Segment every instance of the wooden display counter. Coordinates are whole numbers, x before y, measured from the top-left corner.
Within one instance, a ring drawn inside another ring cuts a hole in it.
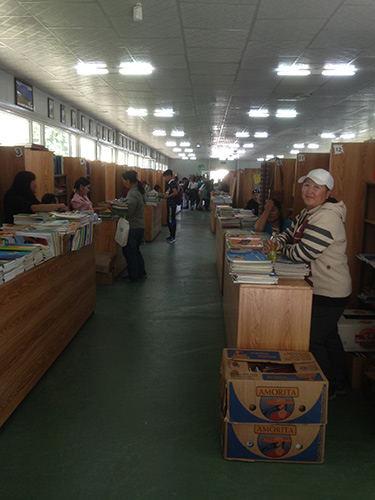
[[[225,252],[225,229],[223,229],[220,221],[216,226],[216,247],[215,252],[217,272],[218,275],[220,291],[223,291],[224,274]]]
[[[104,252],[108,253],[112,255],[116,255],[114,266],[114,274],[115,278],[119,274],[125,269],[127,265],[125,257],[123,256],[122,249],[115,241],[115,236],[117,224],[117,220],[113,219],[108,220],[103,220],[102,223],[97,226],[97,230],[95,242],[95,250],[98,252]]]
[[[227,347],[254,349],[260,350],[267,349],[272,350],[309,351],[309,342],[312,299],[312,289],[304,280],[279,280],[279,285],[266,285],[234,284],[228,270],[228,264],[225,263],[223,304]]]
[[[95,266],[94,245],[89,245],[78,251],[68,253],[50,260],[0,286],[0,425],[2,425],[47,370],[94,311],[96,303]]]
[[[145,226],[145,242],[151,242],[158,235],[161,230],[162,222],[162,204],[163,203],[159,202],[156,207],[147,205],[146,204],[144,216]]]

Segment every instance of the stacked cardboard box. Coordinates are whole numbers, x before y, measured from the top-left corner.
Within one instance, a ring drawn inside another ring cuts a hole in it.
[[[256,461],[270,461],[300,463],[322,463],[324,454],[325,430],[327,419],[328,382],[311,353],[307,352],[267,351],[224,349],[221,370],[221,421],[222,441],[224,458],[231,460]]]
[[[338,322],[338,331],[344,346],[344,350],[348,352],[364,352],[375,351],[375,313],[371,311],[354,309],[346,309]]]
[[[96,284],[112,284],[114,279],[114,267],[116,256],[109,253],[103,252],[95,252],[96,274]]]

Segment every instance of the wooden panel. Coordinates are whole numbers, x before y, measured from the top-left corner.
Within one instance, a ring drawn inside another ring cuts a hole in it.
[[[223,291],[224,272],[225,250],[225,230],[223,229],[220,221],[217,222],[216,229],[216,245],[215,254],[217,271],[219,282],[220,290]]]
[[[312,299],[312,288],[304,281],[295,281],[279,280],[279,285],[240,285],[237,347],[253,349],[268,349],[296,351],[309,351],[310,326]]]
[[[1,286],[0,291],[1,312],[0,317],[0,424],[1,426],[54,361],[95,309],[96,295],[94,246],[90,245],[76,252],[70,252],[49,261]]]
[[[90,193],[91,191],[91,200],[94,207],[98,206],[98,205],[106,200],[105,176],[106,168],[106,163],[99,161],[92,161],[91,164],[90,183],[91,181]]]
[[[329,169],[330,157],[330,153],[301,153],[297,155],[294,183],[295,182],[293,206],[293,212],[294,216],[298,215],[305,206],[302,199],[301,194],[302,185],[298,183],[298,179],[303,176],[307,175],[310,171],[314,169],[321,168],[328,171]]]
[[[240,287],[233,283],[232,279],[229,273],[228,263],[225,261],[223,284],[223,306],[226,338],[227,342],[227,347],[237,347],[238,343],[238,329],[239,307],[240,301],[239,299]]]
[[[281,164],[282,186],[282,213],[285,218],[287,218],[292,214],[293,210],[293,191],[295,175],[296,159],[283,159]]]
[[[162,225],[165,226],[167,225],[167,201],[166,199],[162,199],[161,201],[162,211]]]
[[[238,208],[245,208],[247,202],[251,199],[253,190],[255,186],[254,177],[256,174],[260,175],[260,169],[245,169],[240,172],[239,188],[237,204]]]
[[[333,144],[331,149],[330,170],[335,182],[335,186],[332,195],[339,200],[343,200],[347,208],[347,218],[345,224],[347,239],[347,250],[348,262],[353,284],[353,291],[350,306],[356,307],[360,284],[360,262],[356,255],[361,252],[363,237],[363,225],[365,210],[366,182],[370,182],[374,180],[375,158],[375,143],[346,143],[344,144]]]
[[[122,175],[127,169],[126,165],[116,165],[115,170],[116,168],[115,179],[115,185],[116,183],[115,192],[115,196],[116,198],[120,198],[124,196],[124,187],[123,182]]]
[[[64,172],[66,176],[67,192],[67,196],[68,200],[70,200],[73,188],[76,181],[81,177],[86,177],[86,163],[84,158],[74,157],[63,157],[63,164]]]
[[[110,163],[105,165],[105,200],[111,200],[115,199],[116,195],[116,166],[114,163]]]
[[[145,241],[149,242],[153,240],[161,231],[162,219],[162,204],[158,203],[157,207],[151,206],[146,206],[144,215],[145,225]]]
[[[103,220],[102,223],[97,226],[97,229],[95,241],[95,251],[100,252],[110,253],[112,255],[116,255],[116,258],[114,266],[114,275],[116,276],[122,272],[125,269],[127,264],[122,252],[122,248],[117,244],[115,240],[115,236],[117,224],[117,220]]]
[[[54,176],[53,153],[49,151],[38,151],[25,148],[25,170],[31,171],[35,174],[37,187],[36,196],[39,201],[45,193],[54,193]]]

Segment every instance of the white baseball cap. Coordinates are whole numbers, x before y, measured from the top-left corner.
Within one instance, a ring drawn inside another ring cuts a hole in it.
[[[313,180],[316,184],[320,185],[324,185],[330,190],[332,190],[334,186],[334,180],[330,173],[327,171],[323,169],[316,169],[312,170],[306,175],[298,179],[298,183],[302,183],[308,178]]]

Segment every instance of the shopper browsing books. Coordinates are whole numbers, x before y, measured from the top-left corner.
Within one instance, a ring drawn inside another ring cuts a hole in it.
[[[94,209],[91,200],[87,197],[90,189],[90,182],[86,177],[81,177],[75,182],[71,197],[70,202],[72,210],[81,211],[93,211]]]
[[[247,203],[245,207],[246,210],[252,210],[255,215],[258,215],[259,211],[259,190],[255,189],[254,189],[252,193],[252,197]]]
[[[255,231],[260,232],[266,232],[271,235],[274,233],[278,234],[282,232],[291,226],[291,221],[283,218],[282,212],[282,208],[280,203],[276,198],[266,200],[264,210],[262,214],[256,222],[254,226]]]
[[[163,174],[164,179],[168,182],[168,191],[164,196],[167,200],[167,222],[170,234],[170,235],[167,239],[168,243],[175,243],[176,227],[176,212],[178,192],[178,185],[173,178],[173,174],[172,170],[168,169]]]
[[[123,279],[123,281],[137,282],[147,277],[144,260],[140,250],[140,246],[143,240],[145,224],[144,221],[144,214],[146,202],[146,197],[142,185],[138,180],[136,171],[131,170],[123,173],[122,176],[124,186],[128,189],[127,195],[121,211],[119,211],[122,216],[125,215],[130,225],[128,240],[127,244],[123,249],[123,253],[126,259],[127,263],[128,276]]]
[[[13,223],[13,219],[16,214],[23,213],[30,213],[57,211],[63,212],[68,211],[68,207],[62,203],[41,203],[36,197],[36,190],[37,186],[36,181],[36,177],[33,172],[27,171],[21,171],[16,174],[12,185],[5,195],[4,198],[4,203],[5,223]]]
[[[297,181],[302,184],[302,198],[306,206],[292,223],[291,227],[277,237],[278,247],[284,257],[296,262],[308,262],[311,266],[311,280],[313,287],[313,301],[310,338],[310,349],[330,382],[330,394],[333,398],[336,393],[344,390],[346,383],[346,359],[341,340],[338,334],[337,322],[350,298],[351,290],[351,279],[347,263],[346,248],[346,235],[344,225],[346,214],[346,205],[330,197],[335,181],[328,171],[321,169],[315,169]],[[269,243],[264,247],[267,253]]]

